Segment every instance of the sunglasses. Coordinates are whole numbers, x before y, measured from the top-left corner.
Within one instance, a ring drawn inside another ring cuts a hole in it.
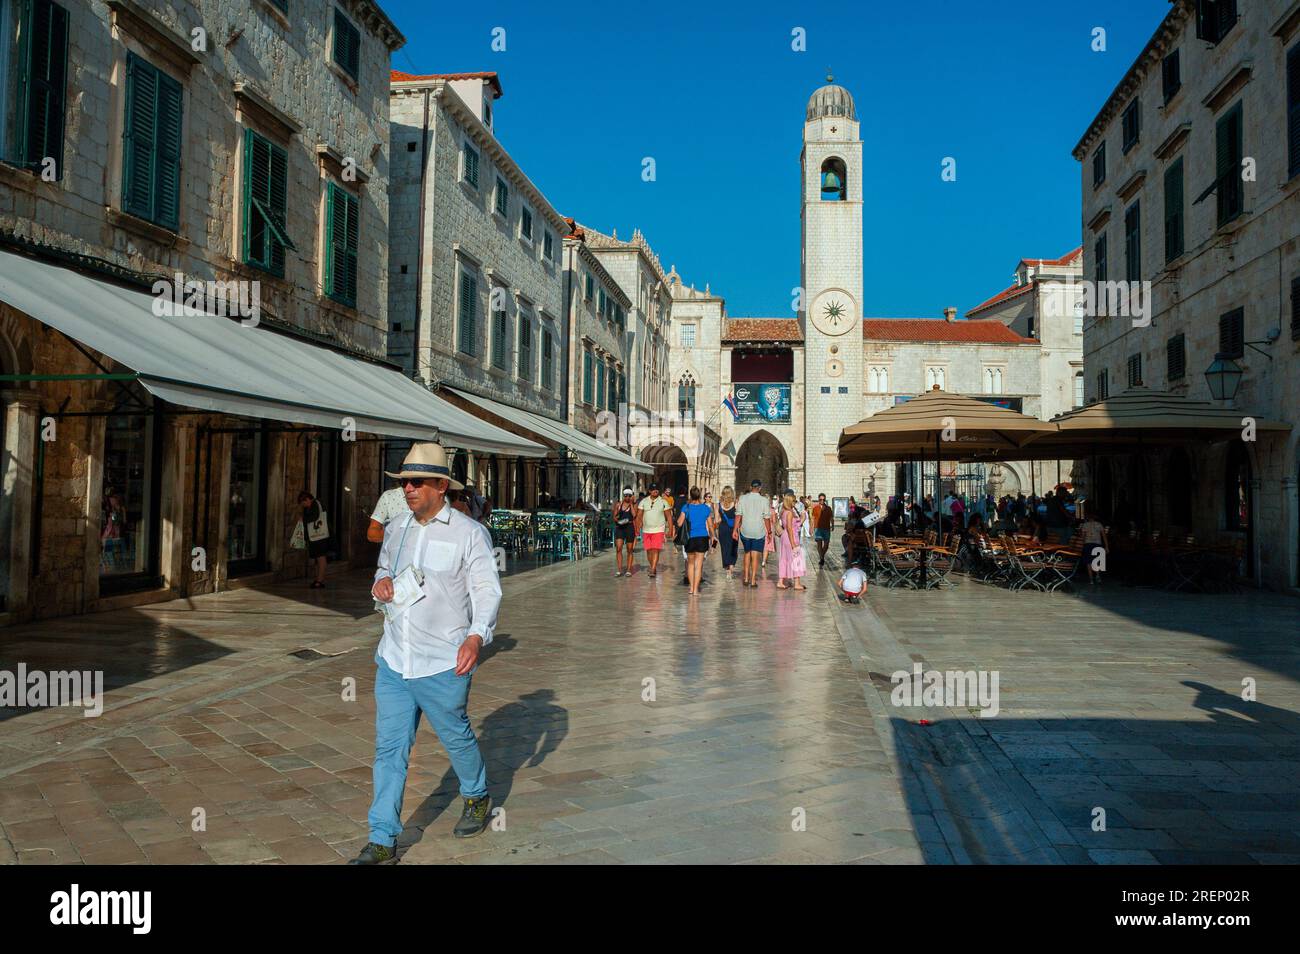
[[[416,489],[422,488],[426,480],[423,478],[399,478],[399,486],[404,487],[408,485]]]

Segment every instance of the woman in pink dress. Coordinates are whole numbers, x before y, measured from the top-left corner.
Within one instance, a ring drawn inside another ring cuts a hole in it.
[[[788,589],[785,580],[790,579],[795,590],[807,590],[801,581],[806,572],[806,561],[800,542],[800,536],[802,519],[796,510],[794,494],[787,492],[784,496],[777,526],[779,565],[778,569],[779,577],[776,585],[778,589]]]

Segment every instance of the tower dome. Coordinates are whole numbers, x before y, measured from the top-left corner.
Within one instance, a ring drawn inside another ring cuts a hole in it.
[[[827,74],[827,85],[815,91],[808,103],[806,114],[806,121],[828,116],[843,117],[856,122],[856,112],[853,98],[845,88],[834,84],[832,74]]]

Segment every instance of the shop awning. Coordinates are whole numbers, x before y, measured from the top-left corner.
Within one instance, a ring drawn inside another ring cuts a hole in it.
[[[453,388],[445,387],[450,393],[505,421],[512,423],[544,439],[566,447],[585,463],[591,465],[648,474],[654,472],[652,466],[616,448],[605,444],[566,423]]]
[[[195,409],[330,428],[343,428],[345,417],[354,420],[356,431],[400,438],[439,440],[448,446],[516,456],[544,456],[546,447],[490,424],[440,398],[399,371],[231,319],[209,315],[168,317],[153,313],[154,297],[74,270],[6,251],[0,251],[0,300],[137,373],[140,384],[161,400]]]

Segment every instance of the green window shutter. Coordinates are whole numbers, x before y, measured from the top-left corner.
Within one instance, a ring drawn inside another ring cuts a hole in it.
[[[123,209],[130,214],[152,220],[156,190],[155,160],[156,156],[155,143],[158,71],[133,53],[129,53],[127,59],[125,98],[123,165]]]
[[[471,355],[475,354],[477,302],[477,279],[467,272],[462,271],[460,286],[458,347],[460,351]]]
[[[503,370],[508,370],[507,350],[508,338],[508,316],[503,308],[492,313],[493,324],[492,359],[495,366]]]
[[[1183,161],[1181,157],[1166,170],[1164,179],[1165,217],[1165,261],[1169,262],[1181,255],[1184,250],[1184,220]]]
[[[16,147],[13,153],[18,163],[39,173],[46,158],[54,158],[56,179],[63,178],[63,144],[66,101],[68,24],[68,14],[65,8],[48,0],[23,0],[20,12],[20,43],[17,82],[17,98]]]
[[[334,33],[333,56],[334,62],[355,81],[359,75],[360,33],[342,11],[335,7],[334,14]]]
[[[327,209],[326,292],[329,297],[351,307],[356,307],[359,236],[359,202],[357,198],[331,181],[327,193]]]
[[[297,249],[288,237],[286,223],[287,201],[287,152],[247,128],[245,132],[244,173],[244,260],[279,276],[284,274],[285,249]]]
[[[467,142],[464,147],[464,179],[477,189],[479,184],[478,165],[478,153]]]
[[[179,229],[179,211],[181,188],[181,155],[183,140],[182,111],[182,88],[179,82],[160,72],[158,85],[156,182],[155,201],[156,223],[173,230]]]
[[[583,402],[587,404],[592,404],[593,400],[593,366],[592,355],[590,351],[584,351],[583,358]]]
[[[1103,231],[1098,237],[1095,244],[1094,265],[1094,281],[1102,282],[1107,280],[1108,265],[1107,260],[1108,244],[1106,235]]]
[[[1240,101],[1219,120],[1216,125],[1216,190],[1217,224],[1222,225],[1238,216],[1242,210],[1243,185],[1241,177],[1241,165],[1243,152],[1242,129],[1242,105]]]
[[[531,321],[527,315],[521,314],[519,325],[519,376],[526,380],[531,380],[532,370]]]
[[[543,331],[542,359],[542,385],[548,389],[553,389],[554,385],[553,356],[553,339],[549,329]]]
[[[1126,281],[1133,282],[1141,280],[1140,204],[1140,202],[1135,202],[1125,213],[1125,257]]]

